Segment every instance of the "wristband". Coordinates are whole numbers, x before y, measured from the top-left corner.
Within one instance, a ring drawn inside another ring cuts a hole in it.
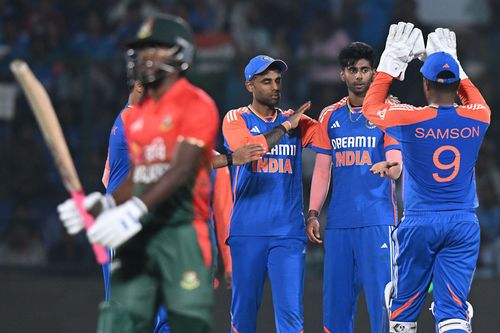
[[[310,220],[308,219],[315,217],[313,218],[318,218],[319,216],[319,212],[315,210],[312,209],[308,211],[307,221],[308,220]]]
[[[281,124],[286,130],[286,132],[290,131],[292,127],[291,123],[289,122],[291,121],[286,120],[288,121],[286,121]]]
[[[286,127],[282,124],[279,125],[274,128],[277,129],[278,129],[282,131],[283,133],[283,135],[287,133]]]
[[[231,166],[233,165],[233,161],[232,154],[228,153],[225,154],[227,162],[227,166]]]

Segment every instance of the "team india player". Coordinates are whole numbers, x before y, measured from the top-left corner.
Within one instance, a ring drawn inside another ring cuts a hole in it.
[[[333,187],[325,233],[324,279],[323,296],[323,312],[324,332],[353,332],[357,300],[361,287],[363,287],[370,316],[371,331],[376,333],[387,332],[387,320],[383,320],[386,313],[384,306],[384,288],[391,279],[391,241],[390,234],[396,223],[397,217],[394,181],[374,176],[369,172],[385,166],[382,161],[388,160],[392,162],[389,173],[393,179],[397,179],[401,172],[401,156],[399,144],[392,138],[377,128],[362,115],[361,110],[366,94],[375,74],[373,49],[365,43],[355,42],[341,50],[338,59],[342,69],[340,75],[348,90],[348,96],[336,103],[325,108],[320,115],[319,120],[318,139],[313,148],[317,153],[311,188],[310,207],[307,222],[307,233],[311,242],[321,244],[318,216],[328,192],[331,177],[333,181]]]
[[[426,49],[428,56],[420,70],[423,76],[423,88],[429,106],[417,107],[409,105],[388,105],[384,100],[394,78],[401,74],[410,59],[408,55],[417,35],[411,23],[401,23],[390,28],[386,46],[381,58],[378,73],[367,94],[363,108],[363,112],[367,119],[401,143],[404,169],[404,217],[392,237],[396,245],[394,279],[386,290],[390,307],[390,332],[417,332],[417,319],[424,303],[427,289],[432,280],[434,284],[434,313],[437,332],[457,333],[472,332],[470,324],[471,308],[467,301],[479,248],[479,226],[475,211],[478,205],[475,182],[474,169],[481,143],[490,122],[490,110],[480,93],[468,78],[457,59],[455,34],[447,29],[438,28],[428,36]],[[454,104],[457,90],[462,106]]]
[[[280,110],[277,106],[280,99],[282,73],[288,68],[283,61],[260,55],[251,59],[244,71],[246,88],[254,96],[251,104],[228,112],[223,121],[223,132],[227,149],[233,151],[248,143],[262,144],[267,152],[262,159],[239,167],[232,167],[232,180],[234,204],[231,220],[229,243],[233,267],[233,281],[231,315],[231,331],[237,333],[253,333],[256,329],[256,318],[261,299],[265,278],[269,278],[272,289],[277,332],[298,333],[303,331],[303,291],[304,265],[306,241],[302,199],[302,174],[301,169],[302,147],[312,144],[317,123],[302,113],[311,107],[309,102],[304,104],[297,112]]]

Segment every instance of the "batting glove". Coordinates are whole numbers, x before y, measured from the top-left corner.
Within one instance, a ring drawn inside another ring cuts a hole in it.
[[[74,200],[73,199],[69,199],[57,206],[59,217],[67,231],[71,235],[77,234],[79,232],[84,228],[84,220]],[[111,195],[103,195],[98,192],[94,192],[84,197],[83,204],[84,208],[88,211],[92,210],[95,206],[100,204],[102,210],[106,210],[116,206],[116,203]]]
[[[378,72],[384,72],[403,81],[405,72],[409,62],[415,57],[412,51],[415,45],[419,48],[417,42],[418,38],[421,33],[420,29],[414,27],[412,23],[399,22],[396,26],[396,24],[391,25],[386,42],[386,46],[384,51],[382,54],[379,65],[377,69]]]
[[[136,234],[141,231],[142,225],[139,220],[148,210],[145,204],[138,197],[132,197],[132,198],[115,208],[106,211],[99,215],[92,226],[87,232],[87,237],[91,243],[98,243],[108,248],[115,248],[121,245],[131,238]]]
[[[433,32],[429,33],[427,40],[426,52],[428,56],[429,55],[436,52],[445,52],[450,54],[457,62],[459,66],[460,72],[460,79],[464,79],[468,77],[464,71],[458,59],[456,45],[456,33],[446,28],[438,28]]]

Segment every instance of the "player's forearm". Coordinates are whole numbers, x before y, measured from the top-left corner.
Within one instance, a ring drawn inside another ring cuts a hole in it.
[[[221,154],[213,157],[212,164],[212,169],[216,169],[228,166],[229,164],[228,158],[231,156],[227,154]]]
[[[328,193],[330,181],[331,173],[331,163],[332,159],[330,155],[321,154],[317,153],[316,156],[315,165],[314,169],[311,183],[310,200],[309,210],[313,210],[319,213],[323,206],[325,200]]]
[[[267,144],[269,150],[276,145],[279,141],[287,132],[290,128],[291,127],[286,127],[287,125],[282,124],[277,126],[272,130],[264,134]]]
[[[392,149],[388,151],[387,151],[385,155],[386,155],[386,160],[389,161],[397,162],[399,164],[389,168],[388,173],[388,175],[391,179],[396,180],[400,177],[402,170],[402,155],[400,150]]]
[[[181,166],[177,166],[170,169],[161,177],[159,181],[146,192],[140,198],[149,209],[152,209],[175,194],[180,187],[185,184],[194,177],[196,173],[194,168],[190,169]]]
[[[371,85],[363,102],[363,106],[362,111],[365,117],[375,125],[383,125],[387,110],[389,108],[390,104],[385,103],[393,77],[386,73],[380,72],[382,73],[377,73],[376,77],[374,81]]]
[[[178,144],[174,153],[170,167],[159,179],[156,183],[152,184],[149,188],[140,198],[144,203],[148,209],[152,209],[171,197],[177,192],[179,188],[194,180],[197,175],[200,164],[203,157],[203,147],[183,141]]]
[[[483,97],[479,91],[471,81],[469,78],[461,80],[460,85],[458,91],[458,95],[461,102],[464,106],[470,104],[481,104],[487,106],[486,102]]]
[[[117,205],[119,205],[125,202],[132,197],[133,193],[133,184],[132,179],[133,169],[131,169],[125,179],[120,185],[112,194],[113,197]]]

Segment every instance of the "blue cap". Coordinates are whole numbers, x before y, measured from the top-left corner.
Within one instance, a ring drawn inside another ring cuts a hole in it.
[[[246,80],[250,80],[257,74],[264,72],[267,68],[273,64],[277,64],[282,73],[283,72],[287,71],[288,67],[286,63],[282,60],[278,59],[274,59],[266,55],[258,55],[251,59],[245,68],[244,73]]]
[[[448,84],[460,80],[459,66],[457,62],[449,53],[441,52],[437,52],[428,56],[425,60],[420,70],[424,77],[429,80],[435,82]],[[452,73],[455,76],[451,78],[438,78],[439,74],[444,71],[447,71]]]

